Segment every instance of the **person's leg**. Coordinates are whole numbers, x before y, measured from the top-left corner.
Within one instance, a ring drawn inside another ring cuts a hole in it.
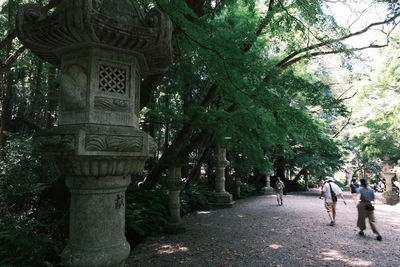
[[[336,206],[337,202],[333,202],[332,205],[332,213],[333,221],[335,224],[336,212]]]
[[[283,205],[283,192],[281,192],[279,193],[280,199],[280,204]]]
[[[333,218],[332,209],[333,203],[326,203],[325,201],[325,207],[327,211],[331,221],[331,226],[335,225],[334,224],[334,220]]]
[[[365,234],[363,232],[366,228],[365,222],[366,212],[366,211],[363,205],[360,203],[357,207],[358,212],[357,227],[361,228],[359,234],[361,235]]]
[[[279,192],[276,193],[277,198],[277,202],[279,206],[280,204],[280,199]]]
[[[374,212],[372,211],[367,211],[367,215],[369,222],[370,225],[373,232],[373,233],[378,234],[379,234],[378,231],[375,220]]]
[[[354,203],[357,204],[357,195],[358,194],[354,193],[352,195]]]

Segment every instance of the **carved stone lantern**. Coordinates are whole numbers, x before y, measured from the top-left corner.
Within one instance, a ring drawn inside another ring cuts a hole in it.
[[[182,180],[181,169],[181,165],[177,164],[176,165],[168,169],[167,181],[167,185],[169,198],[169,205],[170,217],[168,222],[165,226],[165,232],[171,234],[183,233],[186,229],[184,224],[181,219],[180,210],[180,193],[184,186],[184,182]]]
[[[232,199],[232,195],[225,190],[225,168],[230,163],[226,159],[226,147],[218,147],[216,153],[217,151],[217,167],[216,172],[215,191],[208,196],[208,203],[211,209],[226,208],[231,208],[235,202]]]
[[[36,150],[54,162],[60,173],[66,176],[66,183],[71,193],[69,242],[62,255],[64,266],[122,266],[131,251],[124,234],[125,228],[125,191],[130,181],[130,174],[142,172],[145,160],[155,152],[156,145],[152,138],[140,130],[138,125],[140,93],[140,78],[145,75],[165,73],[172,61],[171,40],[172,26],[167,15],[153,8],[146,16],[137,5],[128,0],[63,0],[52,14],[48,15],[35,5],[22,5],[17,16],[17,30],[20,41],[36,55],[61,68],[59,121],[57,127],[39,132],[35,140]]]
[[[267,172],[266,179],[266,186],[262,188],[262,190],[264,194],[265,195],[269,195],[274,193],[274,189],[271,186],[270,181],[270,177],[275,173],[272,171],[268,173]]]
[[[391,204],[396,204],[400,201],[399,200],[398,194],[393,191],[392,183],[392,179],[395,177],[396,173],[392,166],[389,163],[390,158],[389,157],[385,157],[382,168],[383,172],[382,171],[382,176],[385,180],[386,185],[386,189],[384,193],[382,195],[382,201],[383,203],[393,205]]]

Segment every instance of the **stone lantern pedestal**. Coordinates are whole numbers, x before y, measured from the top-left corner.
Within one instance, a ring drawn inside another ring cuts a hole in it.
[[[51,15],[44,13],[40,7],[31,4],[20,6],[17,17],[17,31],[20,41],[36,55],[61,68],[59,121],[57,127],[39,132],[35,139],[35,150],[52,161],[60,173],[66,176],[66,183],[71,193],[69,241],[61,256],[64,266],[100,267],[123,266],[131,250],[125,236],[125,191],[130,181],[130,174],[142,172],[146,158],[154,154],[156,145],[151,137],[139,129],[140,78],[145,75],[165,73],[172,60],[172,54],[170,41],[172,29],[170,20],[163,12],[153,9],[147,14],[143,13],[138,6],[127,0],[63,0]]]
[[[171,234],[183,233],[186,229],[181,219],[180,212],[180,193],[184,185],[182,181],[181,172],[181,167],[174,167],[168,170],[167,183],[169,198],[170,218],[168,222],[165,226],[165,232]]]
[[[399,203],[399,197],[397,193],[393,191],[392,183],[392,179],[395,177],[395,173],[391,172],[385,172],[381,174],[385,180],[386,185],[386,189],[384,193],[382,195],[382,202],[385,204],[394,205],[398,203]]]
[[[215,191],[208,196],[208,201],[210,209],[229,208],[233,207],[234,202],[232,199],[232,195],[225,190],[225,167],[230,163],[226,159],[226,148],[221,148],[221,147],[217,149],[217,161],[216,180]]]

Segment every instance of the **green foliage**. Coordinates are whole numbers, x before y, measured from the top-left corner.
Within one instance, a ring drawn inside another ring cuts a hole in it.
[[[211,193],[212,192],[206,185],[202,184],[192,184],[182,191],[180,201],[181,199],[181,215],[182,215],[198,210],[206,210],[208,207],[207,195]]]
[[[132,183],[128,188],[126,192],[126,229],[128,241],[134,246],[144,237],[153,232],[160,231],[162,230],[162,226],[168,221],[169,214],[168,207],[168,197],[165,191],[159,190],[148,192],[140,191],[136,184]]]
[[[164,225],[168,222],[169,216],[169,209],[168,205],[169,201],[168,195],[166,191],[160,188],[153,191],[140,191],[138,186],[136,184],[132,183],[128,188],[126,192],[126,236],[133,247],[146,236],[155,232],[162,232]],[[180,200],[181,204],[181,214],[182,216],[190,212],[198,210],[203,210],[207,209],[207,195],[212,192],[204,184],[198,184],[194,185],[191,185],[181,192]]]
[[[241,199],[253,196],[259,195],[260,193],[259,189],[256,185],[247,183],[246,182],[242,182],[240,188],[240,199]],[[234,182],[227,182],[226,185],[226,190],[232,194],[234,195],[235,190],[236,186]]]
[[[378,159],[383,160],[384,156],[389,156],[393,160],[400,159],[400,132],[399,128],[400,124],[399,118],[400,112],[400,107],[394,107],[393,109],[377,115],[375,118],[371,119],[364,123],[364,127],[368,130],[358,135],[353,137],[354,144],[359,147],[364,156],[371,161]]]
[[[58,203],[48,195],[56,181],[52,176],[40,177],[39,173],[41,168],[39,158],[32,151],[32,137],[28,135],[11,135],[4,149],[4,155],[0,165],[0,265],[5,266],[56,266],[61,252],[65,246],[67,222],[66,210],[60,209]]]
[[[292,52],[304,48],[304,43],[310,42],[305,33],[313,29],[326,39],[336,38],[347,31],[337,26],[332,17],[324,14],[321,1],[305,1],[289,3],[275,2],[272,6],[270,13],[266,13],[266,6],[254,1],[229,1],[213,9],[210,3],[210,15],[194,19],[197,15],[181,1],[160,1],[159,3],[170,16],[176,30],[173,39],[174,52],[177,58],[167,75],[163,84],[157,88],[154,100],[148,107],[147,113],[156,121],[168,124],[168,137],[175,136],[185,123],[195,123],[196,130],[210,129],[214,135],[214,143],[227,145],[233,168],[244,174],[248,173],[257,168],[263,173],[269,172],[277,156],[276,149],[278,145],[285,148],[279,153],[285,154],[285,158],[290,159],[293,167],[302,167],[307,165],[306,159],[310,159],[310,170],[317,166],[330,170],[337,169],[341,162],[338,147],[322,129],[326,126],[322,122],[323,117],[348,116],[347,109],[341,100],[336,99],[330,87],[317,79],[311,74],[297,72],[294,68],[285,68],[277,67],[277,63]],[[310,156],[305,155],[297,163],[292,147],[301,146],[310,151],[317,147],[316,142],[321,149]],[[209,107],[202,106],[202,101],[213,86],[218,86],[217,97]],[[159,147],[165,147],[163,133],[159,133],[158,139]],[[260,36],[255,35],[261,25],[266,26]],[[165,127],[159,124],[156,131],[163,131]],[[315,163],[320,155],[325,156],[319,163]],[[317,115],[313,110],[321,110]]]

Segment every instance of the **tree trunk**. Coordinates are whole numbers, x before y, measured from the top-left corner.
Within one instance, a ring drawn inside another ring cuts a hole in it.
[[[28,114],[26,115],[26,119],[31,121],[35,121],[35,115],[37,107],[38,99],[39,94],[40,96],[40,91],[41,87],[43,70],[43,60],[37,58],[38,62],[37,63],[37,73],[35,79],[35,87],[32,89],[31,94],[31,105]]]
[[[211,146],[207,146],[203,152],[201,156],[197,162],[195,167],[191,170],[189,177],[186,184],[185,183],[185,188],[191,184],[197,177],[201,171],[201,168],[202,166],[210,156],[212,151],[212,150]]]
[[[293,182],[298,182],[298,181],[303,174],[304,176],[307,172],[306,171],[306,167],[304,167],[304,169],[303,167],[295,177],[293,180]]]
[[[1,77],[2,99],[1,103],[2,111],[1,109],[0,142],[0,146],[3,147],[6,140],[5,133],[9,128],[9,124],[11,120],[11,104],[12,84],[13,80],[12,78],[12,74],[10,70],[10,66],[8,66],[7,71],[0,73]],[[6,54],[5,58],[8,58],[10,56],[12,48],[12,42],[9,42],[6,47]],[[8,21],[11,22],[12,16],[11,7],[9,7],[8,14]],[[6,78],[6,84],[4,84],[4,74]]]

